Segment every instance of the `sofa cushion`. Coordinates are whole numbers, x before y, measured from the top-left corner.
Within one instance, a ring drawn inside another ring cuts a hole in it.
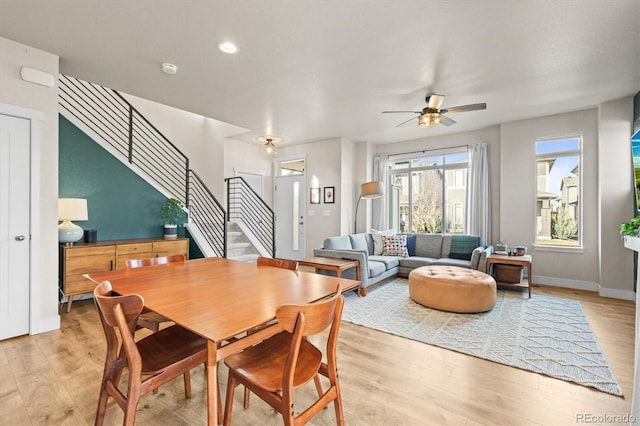
[[[384,245],[383,256],[395,256],[408,257],[408,251],[406,245],[406,235],[394,235],[396,236],[386,237],[388,236],[383,237]]]
[[[448,255],[449,258],[456,259],[471,260],[472,254],[475,248],[480,247],[480,237],[467,235],[451,235],[451,246],[450,251]]]
[[[395,235],[395,231],[390,229],[391,230],[380,231],[375,229],[371,229],[371,234],[374,244],[373,255],[382,255],[384,248],[383,236],[391,236]]]
[[[386,270],[385,264],[383,262],[375,261],[371,261],[371,259],[368,263],[368,276],[369,278],[374,277],[381,274],[385,272]]]
[[[441,234],[416,234],[415,251],[415,255],[421,257],[440,258],[442,255],[442,239],[443,239]]]
[[[364,250],[368,252],[368,247],[366,242],[365,235],[366,234],[353,234],[349,235],[349,237],[351,241],[351,245],[353,249],[360,250]]]
[[[351,240],[347,234],[343,236],[338,236],[326,238],[324,241],[324,249],[343,250],[351,250],[352,248],[351,244]]]
[[[433,265],[448,266],[455,266],[459,267],[470,268],[471,264],[470,260],[459,259],[449,258],[439,258],[441,259],[436,259],[433,263]]]
[[[375,261],[384,263],[385,265],[386,270],[392,269],[393,268],[399,265],[399,260],[400,258],[396,256],[382,256],[370,255],[369,257],[369,261]]]
[[[399,259],[399,264],[401,267],[414,268],[431,265],[437,260],[436,258],[412,256],[413,257],[403,258]]]
[[[478,269],[478,264],[483,251],[484,251],[484,247],[481,246],[474,249],[470,261],[470,267],[473,269]]]

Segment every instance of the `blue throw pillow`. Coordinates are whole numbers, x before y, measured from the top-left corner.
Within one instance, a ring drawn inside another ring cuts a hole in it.
[[[407,234],[407,247],[409,256],[415,256],[416,242],[416,238],[415,234]]]

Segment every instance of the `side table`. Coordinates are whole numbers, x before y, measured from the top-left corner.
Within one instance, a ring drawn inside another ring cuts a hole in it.
[[[528,295],[531,299],[532,273],[532,255],[516,256],[500,255],[492,254],[487,259],[487,271],[491,271],[491,265],[496,264],[515,265],[527,268],[527,278],[523,278],[520,283],[505,283],[497,282],[498,285],[518,287],[528,288]]]
[[[349,269],[356,268],[356,281],[352,280],[346,280],[343,284],[343,293],[352,290],[357,290],[360,295],[359,289],[361,273],[360,268],[360,263],[356,260],[352,260],[324,257],[311,257],[298,260],[299,265],[315,268],[316,273],[318,269],[334,271],[337,277],[342,277],[342,272]]]

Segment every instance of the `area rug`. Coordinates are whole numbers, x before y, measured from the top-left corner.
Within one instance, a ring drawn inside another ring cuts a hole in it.
[[[575,301],[533,294],[530,300],[524,293],[499,290],[495,307],[487,313],[471,314],[457,314],[428,308],[414,302],[408,297],[408,280],[399,278],[369,291],[366,297],[359,297],[353,292],[345,295],[345,304],[342,320],[436,346],[590,387],[615,395],[622,396],[622,391],[614,376],[579,303]]]

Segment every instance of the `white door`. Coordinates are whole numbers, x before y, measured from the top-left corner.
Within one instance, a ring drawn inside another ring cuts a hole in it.
[[[293,175],[291,176],[280,176],[276,177],[275,205],[276,207],[276,257],[290,259],[300,259],[304,257],[305,251],[304,227],[305,189],[305,175]]]
[[[30,120],[0,114],[0,340],[29,333],[30,286],[30,219]]]

